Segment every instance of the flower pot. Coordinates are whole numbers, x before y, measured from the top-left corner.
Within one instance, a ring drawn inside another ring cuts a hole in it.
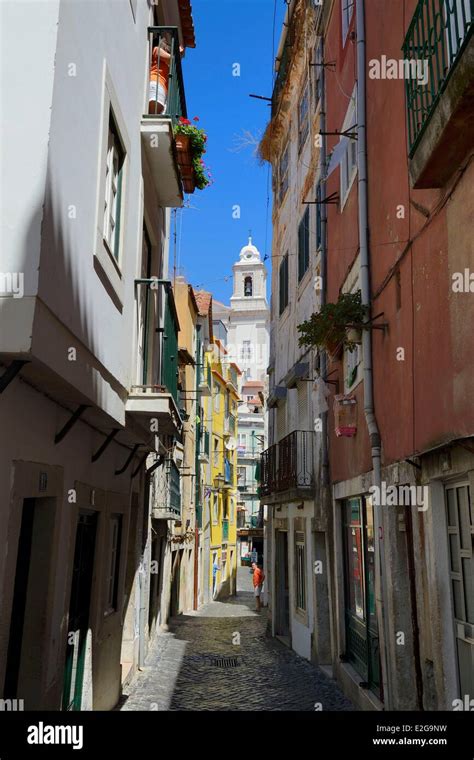
[[[362,344],[362,329],[353,327],[348,327],[346,331],[346,338],[348,342],[356,344]]]
[[[187,135],[178,134],[175,138],[175,142],[176,146],[178,163],[180,170],[184,191],[187,193],[193,193],[195,189],[195,179],[194,170],[192,162],[192,155],[190,137]]]

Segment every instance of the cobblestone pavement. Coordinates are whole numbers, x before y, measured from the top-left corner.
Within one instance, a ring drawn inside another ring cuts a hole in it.
[[[256,613],[249,568],[238,568],[238,595],[224,602],[211,602],[200,609],[171,619],[168,632],[158,634],[147,659],[145,667],[135,678],[125,693],[120,710],[165,710],[182,711],[191,710],[312,711],[316,709],[344,711],[353,709],[336,684],[319,669],[267,634],[267,610]]]

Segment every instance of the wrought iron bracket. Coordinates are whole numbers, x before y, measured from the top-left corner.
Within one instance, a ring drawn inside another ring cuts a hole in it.
[[[422,469],[422,466],[414,461],[408,458],[406,458],[405,461],[414,467],[420,470]]]
[[[29,360],[13,360],[11,364],[8,366],[3,374],[0,378],[0,394],[4,391],[16,376],[25,364],[29,363]]]
[[[335,191],[325,198],[319,201],[303,201],[307,205],[312,205],[333,204],[337,205],[339,202],[339,192]]]
[[[81,416],[86,409],[91,405],[81,404],[71,416],[60,431],[55,435],[54,443],[57,444],[63,440]]]
[[[119,475],[125,472],[141,444],[135,444],[134,448],[130,451],[130,453],[125,462],[122,468],[115,470],[115,475]]]
[[[148,456],[149,452],[146,452],[142,458],[140,459],[139,463],[136,468],[132,472],[131,477],[134,478],[138,473],[142,467],[145,463]]]
[[[103,442],[97,450],[91,457],[91,462],[96,462],[102,455],[120,430],[120,428],[116,428],[111,431]]]
[[[358,139],[358,133],[351,130],[355,127],[359,125],[355,124],[350,127],[344,130],[324,131],[319,132],[320,135],[327,135],[344,136],[356,140]]]
[[[309,66],[316,66],[330,69],[331,70],[335,71],[336,63],[336,61],[326,61],[328,62],[323,62],[319,63],[315,62],[310,62]]]

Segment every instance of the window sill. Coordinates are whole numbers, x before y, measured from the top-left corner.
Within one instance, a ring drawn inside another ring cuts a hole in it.
[[[340,212],[341,213],[342,213],[351,192],[352,187],[354,183],[355,179],[357,175],[357,168],[353,173],[349,182],[348,187],[346,192],[343,196],[341,191]]]
[[[96,250],[94,254],[94,267],[99,277],[118,309],[122,310],[124,298],[124,286],[121,272],[118,264],[105,241],[102,237],[102,233],[98,233],[97,239]]]
[[[301,278],[298,283],[298,300],[299,300],[311,279],[310,275],[311,271],[309,264],[308,267]]]

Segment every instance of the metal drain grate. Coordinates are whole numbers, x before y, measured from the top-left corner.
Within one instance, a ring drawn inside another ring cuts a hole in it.
[[[215,657],[211,659],[211,664],[216,667],[225,668],[234,668],[239,666],[240,664],[236,657]]]

